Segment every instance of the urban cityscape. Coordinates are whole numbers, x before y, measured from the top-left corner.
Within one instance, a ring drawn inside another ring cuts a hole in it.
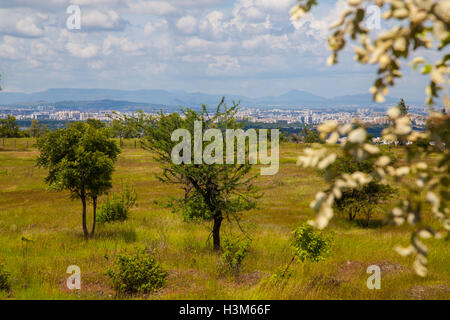
[[[240,120],[245,120],[251,123],[278,123],[281,125],[298,123],[312,125],[317,125],[329,120],[333,120],[342,123],[349,123],[356,119],[363,123],[382,125],[388,123],[388,118],[385,111],[381,110],[375,110],[371,108],[357,108],[345,110],[335,108],[312,109],[303,107],[287,107],[281,108],[277,107],[257,108],[246,107],[237,111],[236,118]],[[72,121],[84,121],[88,119],[93,119],[108,122],[116,116],[124,115],[133,116],[135,112],[126,112],[107,110],[89,111],[73,110],[69,109],[65,110],[58,110],[52,106],[44,105],[42,106],[16,107],[0,106],[0,118],[4,118],[8,115],[12,115],[18,120]],[[426,107],[410,106],[410,116],[413,124],[419,126],[425,125],[426,117],[429,109]],[[156,110],[153,112],[146,112],[146,114],[156,114]]]

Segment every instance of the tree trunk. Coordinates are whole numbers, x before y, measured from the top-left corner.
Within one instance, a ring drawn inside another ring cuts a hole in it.
[[[286,273],[288,270],[290,266],[295,259],[295,254],[291,259],[289,263],[287,265],[282,275],[282,278],[284,278]]]
[[[90,237],[93,238],[95,232],[96,222],[96,213],[97,201],[97,197],[94,197],[92,198],[93,202],[93,224],[91,232]]]
[[[86,196],[82,194],[81,199],[83,207],[82,216],[82,225],[85,239],[88,240],[89,236],[88,229],[87,230],[86,215]]]
[[[366,215],[366,219],[367,217],[366,224],[366,228],[368,228],[370,223],[371,213],[372,212],[368,209],[367,208]]]
[[[219,250],[221,249],[220,240],[220,229],[223,218],[221,214],[214,217],[214,224],[212,234],[213,232],[213,238],[214,250]]]

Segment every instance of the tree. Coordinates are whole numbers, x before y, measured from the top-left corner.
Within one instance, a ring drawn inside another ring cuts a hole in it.
[[[290,140],[295,143],[296,143],[296,149],[298,145],[298,143],[302,142],[302,139],[299,134],[296,134],[294,133],[290,135]]]
[[[401,117],[407,117],[408,115],[409,108],[406,104],[403,98],[401,98],[401,99],[397,105],[396,107],[398,108]],[[404,139],[399,139],[395,141],[395,143],[402,146],[406,145],[408,141]]]
[[[401,186],[408,192],[388,214],[389,221],[398,226],[407,223],[417,227],[411,237],[411,244],[406,248],[396,247],[397,252],[402,255],[415,255],[414,270],[421,276],[427,276],[427,256],[428,248],[421,242],[420,238],[441,237],[439,230],[435,230],[422,219],[424,205],[429,203],[435,224],[450,234],[450,220],[447,202],[450,197],[448,190],[450,183],[450,156],[445,131],[450,125],[450,116],[431,110],[425,133],[412,130],[410,117],[404,115],[399,107],[394,107],[387,112],[392,124],[383,131],[383,139],[394,141],[406,140],[412,143],[404,147],[406,152],[406,162],[395,165],[390,157],[381,153],[379,148],[366,142],[367,134],[365,128],[342,125],[332,121],[319,126],[320,136],[330,144],[335,144],[341,135],[348,140],[340,145],[343,152],[359,161],[370,159],[374,162],[370,174],[359,171],[348,174],[343,174],[330,183],[329,192],[319,192],[311,204],[317,214],[315,220],[310,223],[321,229],[326,227],[333,216],[333,206],[336,200],[342,198],[342,191],[346,188],[359,188],[372,182],[389,183]],[[407,59],[414,51],[432,49],[434,44],[441,54],[435,64],[428,64],[423,57],[416,57],[409,64],[415,68],[424,63],[421,73],[430,75],[430,82],[426,89],[427,95],[427,104],[432,105],[447,82],[446,78],[450,72],[450,55],[444,50],[450,42],[449,22],[450,2],[445,0],[416,1],[366,0],[348,0],[349,7],[342,15],[341,19],[330,28],[336,29],[328,41],[332,54],[327,62],[332,65],[338,62],[338,54],[346,46],[346,37],[360,41],[361,46],[355,48],[355,60],[363,64],[378,64],[377,77],[371,90],[375,101],[382,102],[390,87],[395,85],[395,81],[401,78],[400,63],[402,59]],[[392,29],[371,37],[369,29],[364,26],[367,4],[373,4],[387,11],[381,16],[387,20],[394,20]],[[299,164],[305,167],[317,167],[327,170],[336,159],[336,154],[324,148],[307,151],[306,155],[299,158]],[[298,0],[299,4],[290,11],[293,18],[301,18],[317,4],[318,0]],[[444,96],[443,102],[446,107],[450,107],[448,97]],[[432,156],[438,160],[425,163],[426,158]]]
[[[301,131],[299,133],[300,138],[302,139],[303,143],[323,143],[323,141],[324,140],[320,139],[319,133],[315,130],[309,129],[307,126],[303,125],[303,127]]]
[[[46,125],[40,125],[38,120],[32,120],[29,130],[29,136],[36,138],[40,137],[42,135],[48,130],[48,126]]]
[[[329,256],[333,242],[334,234],[326,234],[321,231],[315,229],[310,225],[306,223],[303,223],[292,232],[291,244],[291,248],[293,255],[289,263],[288,263],[283,271],[279,276],[279,278],[284,279],[290,266],[296,259],[302,262],[306,260],[314,262],[324,261]],[[277,278],[278,274],[274,276]]]
[[[14,116],[8,115],[6,119],[0,119],[0,137],[10,138],[14,138],[22,136],[18,125]]]
[[[72,124],[66,129],[60,129],[50,132],[39,138],[37,144],[40,154],[37,160],[37,165],[48,169],[49,173],[45,180],[51,188],[58,191],[69,190],[72,199],[80,199],[82,203],[82,222],[83,232],[86,239],[95,235],[97,198],[112,187],[112,175],[114,168],[114,164],[120,151],[115,142],[109,138],[106,129],[98,129],[87,123],[77,122]],[[93,223],[90,236],[87,227],[86,216],[87,202],[91,198],[93,206]]]
[[[221,139],[226,150],[225,129],[238,129],[242,127],[234,118],[238,106],[236,103],[228,110],[223,98],[213,115],[208,114],[205,106],[198,112],[187,108],[181,110],[181,116],[177,113],[165,115],[161,112],[158,116],[147,119],[144,126],[145,141],[142,147],[154,153],[155,159],[160,165],[163,171],[158,176],[159,180],[166,183],[181,185],[185,192],[184,198],[177,200],[175,206],[181,209],[185,220],[213,220],[212,234],[214,249],[218,251],[221,247],[220,232],[223,219],[234,220],[239,224],[239,213],[244,210],[249,210],[255,206],[255,199],[259,197],[252,182],[256,176],[251,174],[251,166],[247,164],[226,164],[223,156],[224,152],[220,156],[220,150],[216,149],[212,152],[211,148]],[[222,136],[216,136],[208,143],[203,143],[202,154],[208,150],[216,157],[213,163],[209,164],[204,163],[195,164],[194,153],[195,144],[191,143],[191,137],[195,137],[196,122],[201,124],[202,129],[214,128],[218,130]],[[172,160],[172,152],[175,146],[180,144],[171,140],[173,131],[183,128],[191,134],[186,142],[189,149],[183,149],[182,161],[177,164]]]
[[[143,132],[141,132],[143,117],[142,119],[142,114],[140,111],[138,117],[129,117],[125,115],[118,117],[111,117],[112,119],[110,126],[110,131],[112,136],[120,138],[120,145],[122,145],[122,138],[126,139],[139,138]]]
[[[100,129],[105,128],[105,123],[102,122],[102,121],[92,118],[90,118],[86,120],[86,123],[91,126],[95,128],[96,129]]]
[[[406,116],[408,113],[409,109],[408,105],[407,107],[403,98],[401,98],[401,99],[397,105],[397,107],[398,107],[400,111],[400,115],[402,116]]]
[[[365,217],[365,226],[368,228],[373,211],[377,208],[381,201],[387,200],[389,198],[394,194],[395,189],[389,186],[372,181],[366,185],[359,188],[345,188],[341,190],[342,194],[340,198],[335,200],[334,206],[338,211],[346,213],[348,216],[349,221],[354,221],[357,216],[361,214]],[[359,172],[370,173],[374,165],[372,160],[357,161],[352,157],[347,155],[338,157],[336,159],[327,169],[322,172],[326,179],[330,181],[334,181],[339,177],[345,174],[350,175],[355,172]]]

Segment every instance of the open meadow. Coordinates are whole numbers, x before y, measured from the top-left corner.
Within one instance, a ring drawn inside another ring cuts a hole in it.
[[[313,218],[313,210],[308,206],[316,192],[326,188],[325,181],[314,171],[301,168],[296,165],[297,157],[302,154],[305,145],[283,142],[280,147],[280,170],[275,176],[260,176],[255,183],[264,194],[255,209],[244,213],[241,223],[246,235],[234,223],[224,222],[222,237],[230,236],[253,239],[240,274],[232,276],[219,273],[220,254],[213,251],[208,240],[212,222],[183,222],[182,217],[163,205],[169,196],[183,196],[183,190],[160,182],[153,176],[159,169],[149,152],[135,146],[133,139],[126,141],[115,167],[112,191],[120,191],[124,183],[133,183],[138,195],[138,206],[132,209],[128,221],[97,225],[95,238],[85,242],[81,227],[81,201],[69,199],[68,192],[49,191],[44,181],[45,170],[34,167],[38,153],[33,139],[0,139],[0,261],[11,274],[11,293],[0,292],[1,299],[288,299],[450,299],[450,241],[424,240],[430,249],[429,258],[429,274],[425,279],[416,275],[412,268],[413,257],[403,258],[392,249],[398,244],[408,245],[411,230],[407,227],[397,228],[383,225],[383,208],[373,216],[370,226],[366,228],[359,222],[349,222],[343,217],[336,217],[326,231],[335,233],[331,256],[320,262],[296,262],[291,266],[292,276],[279,286],[269,283],[268,278],[288,263],[292,256],[289,241],[292,232],[299,224]],[[167,285],[153,294],[117,297],[105,273],[117,253],[136,247],[154,249],[158,259],[169,273]],[[67,268],[70,264],[81,267],[82,288],[78,291],[71,291],[66,288]],[[381,290],[369,290],[365,282],[370,275],[365,272],[369,265],[378,265],[381,269]],[[89,205],[89,226],[92,219]],[[402,150],[393,150],[400,155]],[[390,207],[388,202],[381,207]]]

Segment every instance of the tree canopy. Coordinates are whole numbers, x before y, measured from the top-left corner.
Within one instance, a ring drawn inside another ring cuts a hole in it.
[[[23,136],[16,121],[16,117],[9,115],[6,116],[8,117],[4,119],[0,119],[0,137],[9,138],[15,138]]]
[[[45,180],[51,188],[58,191],[69,190],[71,197],[81,199],[83,207],[82,216],[83,231],[87,240],[89,235],[86,222],[86,202],[89,198],[93,200],[94,217],[91,237],[95,233],[95,214],[97,198],[112,187],[112,175],[114,168],[114,163],[120,151],[114,140],[109,139],[107,131],[101,128],[99,129],[87,123],[77,122],[72,124],[66,129],[60,129],[50,132],[38,139],[37,144],[40,154],[37,160],[37,165],[49,169],[48,175]]]
[[[144,127],[145,141],[143,147],[152,152],[159,163],[163,171],[158,177],[162,182],[181,185],[185,192],[185,196],[177,202],[186,220],[213,220],[214,224],[212,230],[214,249],[220,249],[220,230],[223,219],[233,220],[239,223],[239,212],[253,208],[258,195],[252,182],[256,175],[251,174],[251,165],[245,164],[226,164],[226,161],[219,161],[224,159],[225,152],[215,149],[214,154],[215,162],[208,164],[204,163],[194,164],[195,144],[190,140],[185,142],[189,145],[188,154],[180,154],[182,158],[190,160],[174,164],[172,156],[174,148],[179,143],[172,140],[172,133],[178,129],[185,129],[190,133],[190,137],[194,138],[195,123],[201,123],[201,128],[205,129],[212,128],[219,130],[222,134],[224,150],[228,147],[224,134],[227,129],[239,129],[243,126],[235,120],[234,116],[237,110],[237,103],[228,109],[223,98],[214,114],[209,114],[204,105],[199,113],[189,108],[181,109],[181,115],[177,113],[165,115],[161,112],[158,116],[147,120]],[[216,137],[208,143],[204,143],[201,152],[211,152],[217,142]]]

